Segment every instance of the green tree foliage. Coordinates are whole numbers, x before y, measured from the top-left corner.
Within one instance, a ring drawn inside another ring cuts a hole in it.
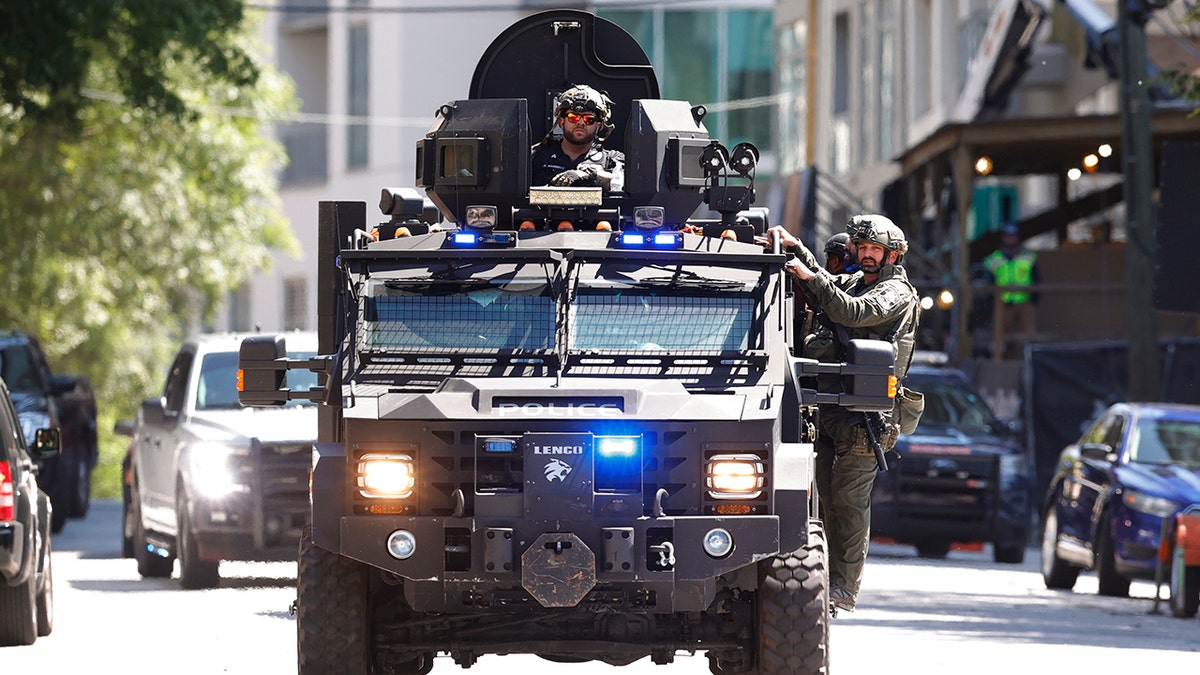
[[[257,61],[256,33],[243,19],[241,3],[233,0],[26,0],[0,3],[0,281],[0,328],[19,327],[37,334],[57,371],[86,374],[96,387],[105,435],[115,419],[131,417],[140,401],[160,388],[167,361],[190,319],[210,318],[229,290],[268,265],[273,250],[294,252],[297,247],[278,200],[275,175],[285,159],[281,147],[262,133],[263,121],[295,108],[289,80]]]
[[[1200,114],[1200,77],[1192,72],[1180,69],[1165,71],[1163,75],[1173,93],[1177,94],[1187,100],[1197,104],[1193,114]],[[1200,5],[1194,5],[1188,9],[1181,23],[1194,25],[1200,27]]]

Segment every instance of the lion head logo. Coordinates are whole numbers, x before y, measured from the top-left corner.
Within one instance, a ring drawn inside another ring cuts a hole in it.
[[[565,477],[572,471],[572,467],[558,458],[552,458],[546,465],[544,469],[544,473],[548,481],[565,481]]]

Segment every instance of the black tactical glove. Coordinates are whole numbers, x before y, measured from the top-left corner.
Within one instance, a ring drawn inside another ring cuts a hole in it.
[[[552,178],[551,185],[556,186],[594,187],[598,186],[608,190],[611,184],[612,174],[603,170],[600,165],[592,163],[583,163],[576,169],[572,169],[561,172]]]

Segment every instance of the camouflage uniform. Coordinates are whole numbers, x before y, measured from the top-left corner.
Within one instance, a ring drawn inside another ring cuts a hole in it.
[[[831,584],[857,595],[868,549],[870,526],[870,495],[877,470],[876,458],[867,436],[864,415],[835,406],[821,405],[819,412],[819,432],[817,442],[817,489],[824,514],[829,552]],[[919,298],[904,269],[897,264],[883,266],[875,283],[865,284],[861,270],[851,274],[831,275],[821,269],[812,253],[801,245],[791,248],[798,259],[818,274],[802,284],[811,301],[822,310],[831,322],[847,328],[848,338],[867,338],[893,341],[896,347],[896,374],[899,379],[905,374],[913,348],[919,315]],[[842,355],[833,330],[826,326],[819,326],[805,341],[804,356],[824,360],[839,360]],[[893,410],[879,436],[883,450],[891,450],[898,435],[897,414]],[[839,376],[820,376],[817,388],[827,392],[841,392]]]

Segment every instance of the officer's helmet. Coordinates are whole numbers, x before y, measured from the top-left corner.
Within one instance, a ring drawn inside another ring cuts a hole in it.
[[[607,125],[611,114],[612,100],[606,95],[587,85],[574,85],[561,93],[556,99],[555,114],[557,118],[561,118],[570,110],[583,113],[591,112],[596,114],[601,124]]]
[[[854,216],[847,225],[847,231],[855,244],[866,242],[874,243],[887,249],[898,253],[896,264],[900,263],[908,249],[908,245],[903,231],[885,216],[876,214]]]
[[[840,256],[844,255],[847,251],[851,242],[849,234],[844,232],[834,234],[828,238],[824,246],[823,252],[827,255],[832,254]]]

